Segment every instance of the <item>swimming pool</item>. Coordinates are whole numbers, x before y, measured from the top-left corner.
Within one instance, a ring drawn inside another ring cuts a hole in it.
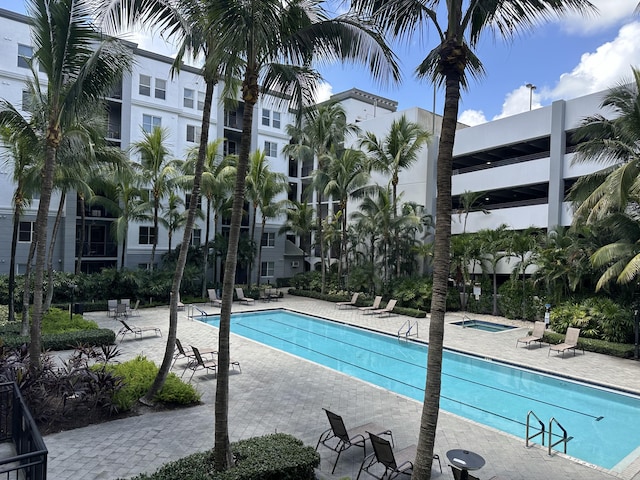
[[[562,424],[572,438],[568,443],[567,452],[571,456],[608,469],[613,468],[640,445],[640,398],[501,363],[445,350],[443,361],[441,401],[442,409],[514,435],[524,438],[527,413],[531,410],[546,424],[552,416]],[[281,310],[242,314],[232,314],[231,332],[329,367],[419,401],[423,400],[426,375],[427,346],[421,343],[400,341],[395,337],[379,334],[355,327]],[[219,317],[207,317],[200,320],[217,327]]]

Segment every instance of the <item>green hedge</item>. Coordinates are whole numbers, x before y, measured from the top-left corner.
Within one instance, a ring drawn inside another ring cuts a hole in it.
[[[578,342],[579,348],[588,351],[623,358],[633,358],[634,352],[634,345],[630,344],[613,343],[602,340],[584,338],[580,338]],[[551,344],[558,344],[564,341],[565,335],[559,334],[549,330],[547,330],[544,335],[544,341],[545,341]]]
[[[70,332],[53,334],[42,334],[42,346],[43,350],[53,350],[55,351],[72,349],[79,345],[90,346],[95,346],[110,345],[115,343],[115,334],[113,330],[107,329],[96,329],[92,330],[82,330]],[[0,338],[2,345],[8,348],[16,348],[31,341],[29,336],[21,337],[18,333],[10,333],[4,332],[0,333]]]
[[[225,472],[214,472],[213,467],[213,452],[209,451],[193,454],[176,461],[168,463],[161,467],[154,474],[142,474],[131,478],[131,480],[311,480],[315,478],[314,470],[320,463],[320,456],[312,447],[306,446],[293,436],[281,433],[243,440],[231,444],[231,450],[236,460],[236,465]]]

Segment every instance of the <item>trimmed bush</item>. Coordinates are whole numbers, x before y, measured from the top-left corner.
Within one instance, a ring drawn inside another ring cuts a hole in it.
[[[135,403],[147,392],[156,376],[159,369],[154,363],[143,356],[139,356],[132,360],[118,364],[111,364],[106,366],[106,370],[123,379],[124,386],[114,395],[113,402],[119,411],[130,410]],[[174,373],[170,373],[163,387],[155,399],[164,403],[186,405],[199,403],[200,396],[192,385],[182,382]]]
[[[109,329],[96,329],[92,330],[82,330],[63,333],[51,334],[42,334],[42,346],[43,350],[52,350],[56,351],[73,349],[80,345],[87,346],[97,346],[110,345],[115,342],[115,333]],[[24,344],[30,344],[30,337],[27,336],[23,337],[19,335],[20,324],[11,325],[14,331],[6,331],[2,332],[0,326],[0,337],[4,346],[11,348],[16,348]]]
[[[320,464],[320,456],[312,447],[306,446],[299,440],[288,434],[279,433],[239,441],[231,444],[231,450],[236,459],[236,465],[225,472],[214,472],[213,467],[213,456],[212,451],[193,454],[174,462],[167,463],[152,474],[142,474],[131,478],[131,480],[311,480],[315,478],[314,469]]]

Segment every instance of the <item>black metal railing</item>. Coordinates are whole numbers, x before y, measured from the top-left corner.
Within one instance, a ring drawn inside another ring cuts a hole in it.
[[[0,384],[0,442],[12,442],[15,449],[15,455],[0,460],[0,478],[8,480],[18,479],[35,480],[46,480],[48,452],[38,429],[22,396],[16,384],[12,382]]]

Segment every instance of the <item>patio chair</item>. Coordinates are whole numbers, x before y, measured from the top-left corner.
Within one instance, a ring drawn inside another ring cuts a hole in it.
[[[239,287],[236,287],[235,289],[238,300],[248,305],[252,305],[255,301],[253,298],[247,297],[244,295],[243,288]]]
[[[562,353],[562,357],[564,357],[564,352],[567,350],[573,350],[574,357],[577,349],[581,348],[584,355],[584,349],[578,346],[578,342],[580,333],[580,329],[572,327],[569,327],[567,330],[564,342],[556,345],[551,345],[548,354],[549,357],[551,351],[557,351]]]
[[[119,318],[119,320],[122,325],[116,336],[116,340],[121,335],[121,341],[128,334],[133,334],[135,338],[142,338],[143,333],[153,331],[157,335],[162,336],[160,328],[154,327],[140,327],[133,325],[128,324],[125,320]]]
[[[115,317],[118,303],[117,299],[110,299],[112,300],[108,300],[108,308],[107,313],[108,317]]]
[[[466,472],[466,477],[464,476],[465,472],[461,469],[453,465],[450,465],[453,474],[454,480],[463,480],[461,479],[465,478],[468,480],[480,480],[479,478]]]
[[[363,461],[366,457],[366,449],[367,431],[372,430],[378,432],[382,435],[386,435],[390,436],[393,443],[393,438],[391,430],[386,429],[374,423],[369,423],[347,430],[342,417],[324,408],[331,427],[324,431],[320,436],[316,446],[316,452],[320,444],[338,453],[331,472],[333,475],[341,453],[353,446],[363,448]]]
[[[378,479],[392,479],[397,477],[402,474],[409,475],[413,468],[413,462],[415,458],[417,449],[416,445],[412,445],[401,450],[394,452],[391,444],[386,440],[377,435],[368,432],[373,449],[373,453],[364,459],[359,470],[356,480],[358,480],[363,470]],[[377,474],[369,470],[378,464],[385,468],[384,473],[378,477]],[[432,458],[438,462],[440,473],[442,473],[442,469],[439,455],[434,455]]]
[[[186,368],[182,375],[183,376],[187,369],[191,369],[192,373],[189,381],[190,383],[194,375],[197,370],[206,370],[207,374],[211,369],[215,375],[217,371],[217,364],[215,360],[204,360],[198,348],[192,346],[191,348],[194,356],[194,360],[188,363]]]
[[[140,302],[140,300],[138,299],[135,304],[133,308],[128,310],[128,315],[133,317],[134,316],[140,316],[139,310],[138,309]]]
[[[181,342],[177,337],[176,339],[174,357],[171,367],[172,369],[178,359],[186,359],[187,361],[191,361],[195,360],[195,356],[193,350],[191,346],[184,347]],[[210,349],[204,350],[200,349],[199,351],[201,355],[213,355],[217,354],[217,350]]]
[[[373,310],[379,309],[380,304],[382,300],[382,296],[376,296],[372,305],[370,306],[363,307],[359,307],[358,310],[364,314],[368,314],[369,313]]]
[[[357,299],[360,293],[361,292],[354,292],[351,299],[352,300],[343,302],[338,302],[335,304],[337,309],[346,308],[354,308],[358,305],[356,305]]]
[[[217,298],[217,294],[215,289],[207,289],[209,299],[209,303],[213,306],[217,306],[220,307],[222,306],[222,302],[221,300]]]
[[[127,318],[129,314],[129,311],[126,304],[121,303],[116,305],[115,315],[114,315],[116,319],[125,318]]]
[[[538,342],[541,347],[542,343],[545,330],[546,323],[537,321],[539,322],[535,322],[533,330],[531,335],[517,339],[516,344],[516,348],[519,343],[524,343],[527,347],[534,342]]]
[[[390,299],[386,306],[383,308],[371,310],[369,313],[371,314],[383,316],[384,315],[390,316],[398,300],[394,299]]]
[[[280,298],[280,294],[277,288],[267,288],[265,291],[266,295],[268,296],[269,300],[273,300],[278,301]]]
[[[124,299],[120,299],[120,304],[124,304],[129,311],[130,307],[130,299],[126,298]]]

